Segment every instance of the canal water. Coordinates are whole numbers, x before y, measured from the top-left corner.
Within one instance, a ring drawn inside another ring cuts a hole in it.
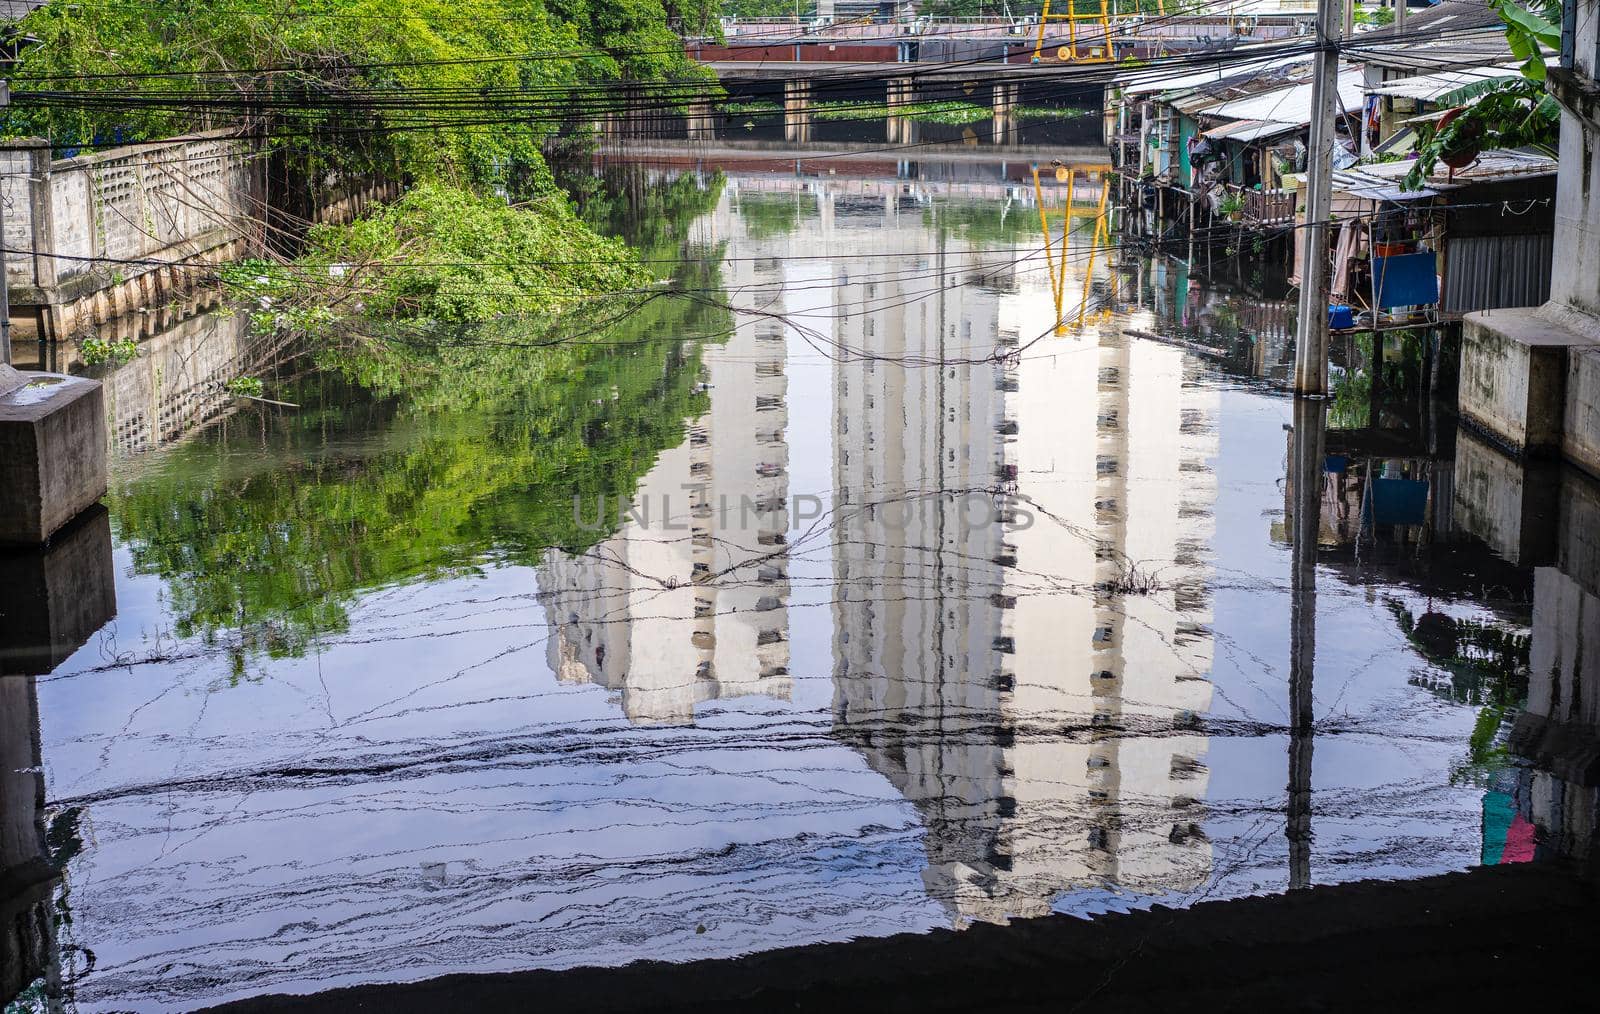
[[[1098,172],[987,161],[738,163],[608,164],[585,188],[586,214],[637,242],[676,290],[598,336],[534,354],[525,348],[456,349],[431,371],[358,377],[316,372],[269,386],[274,403],[236,403],[184,369],[200,346],[231,363],[236,318],[203,316],[108,375],[115,447],[107,509],[34,564],[34,608],[57,633],[27,656],[38,677],[6,698],[6,737],[35,743],[48,843],[61,869],[48,960],[80,1010],[175,1010],[254,995],[472,972],[674,961],[1056,913],[1068,918],[1535,859],[1567,848],[1548,804],[1562,784],[1507,748],[1520,713],[1549,703],[1551,658],[1594,668],[1574,630],[1596,593],[1561,520],[1600,513],[1592,483],[1552,472],[1550,502],[1534,503],[1528,471],[1448,427],[1302,415],[1273,383],[1288,363],[1286,308],[1270,281],[1115,250]],[[1296,510],[1317,512],[1317,567],[1296,576],[1289,542]],[[1316,485],[1292,480],[1292,439],[1327,426]],[[1295,693],[1310,701],[1314,725],[1294,733]]]

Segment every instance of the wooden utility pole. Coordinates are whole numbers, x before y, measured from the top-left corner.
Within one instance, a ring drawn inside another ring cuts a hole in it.
[[[1342,0],[1318,0],[1317,49],[1313,62],[1311,115],[1307,161],[1305,245],[1302,259],[1297,324],[1295,394],[1321,397],[1328,390],[1328,263],[1332,162],[1338,96],[1338,43]]]

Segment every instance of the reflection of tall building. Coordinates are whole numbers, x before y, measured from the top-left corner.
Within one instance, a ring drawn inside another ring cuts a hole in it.
[[[927,827],[928,866],[924,874],[929,893],[967,914],[992,894],[995,871],[1004,867],[1002,828],[1010,814],[1004,781],[1006,724],[998,668],[1004,648],[1000,604],[1006,563],[1003,530],[990,492],[1006,479],[1000,439],[1009,374],[995,363],[941,368],[938,363],[986,356],[994,347],[1000,293],[963,282],[976,265],[971,251],[947,252],[934,234],[902,228],[884,236],[841,229],[831,248],[841,253],[883,252],[885,242],[906,244],[909,253],[899,258],[841,260],[836,282],[837,340],[848,351],[834,368],[834,434],[835,717],[836,727],[920,810]],[[882,262],[916,268],[903,279],[883,275]]]
[[[1011,292],[970,283],[980,257],[966,249],[942,249],[937,235],[901,227],[888,236],[854,229],[835,205],[829,253],[883,253],[880,262],[921,269],[892,277],[852,256],[836,272],[837,338],[847,352],[834,366],[835,582],[835,726],[916,806],[927,824],[927,887],[960,921],[1045,913],[1058,893],[1100,883],[1153,892],[1193,889],[1208,877],[1212,857],[1194,804],[1206,791],[1205,737],[1184,731],[1210,704],[1206,542],[1215,484],[1205,462],[1215,451],[1215,395],[1195,384],[1194,369],[1175,348],[1128,341],[1111,325],[1099,336],[1046,340],[1012,359],[994,354],[1054,328],[1053,309],[1043,277],[1006,279]],[[1033,512],[1033,528],[1002,523],[1014,511]]]
[[[788,498],[784,356],[783,336],[766,325],[741,328],[724,344],[706,346],[703,379],[710,391],[710,411],[688,423],[685,443],[662,454],[634,492],[635,517],[586,553],[573,557],[551,550],[541,571],[541,587],[551,625],[550,664],[562,681],[593,682],[618,692],[627,718],[640,723],[688,723],[702,700],[756,693],[787,697],[790,692],[787,619],[788,569],[784,554]],[[579,504],[580,516],[592,524],[598,504]],[[610,503],[605,510],[616,518],[619,505]]]

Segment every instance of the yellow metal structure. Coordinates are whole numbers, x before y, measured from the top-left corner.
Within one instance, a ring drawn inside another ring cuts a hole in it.
[[[1081,332],[1086,325],[1100,322],[1111,316],[1116,296],[1117,273],[1109,272],[1111,291],[1105,304],[1091,311],[1090,306],[1095,263],[1103,249],[1109,263],[1112,240],[1108,213],[1112,168],[1109,164],[1057,166],[1054,177],[1066,187],[1059,242],[1054,237],[1039,168],[1034,166],[1032,172],[1048,270],[1055,309],[1055,335],[1060,336]],[[1069,242],[1074,222],[1078,218],[1093,218],[1094,224],[1082,276],[1082,288],[1075,321],[1068,326],[1065,303],[1069,257]],[[1085,185],[1099,184],[1098,201],[1078,206],[1074,199],[1080,175]]]
[[[1052,12],[1049,0],[1045,0],[1039,19],[1033,63],[1041,62],[1047,24],[1051,21],[1066,21],[1069,42],[1058,49],[1055,55],[1061,62],[1103,62],[1113,60],[1110,20],[1110,0],[1064,0],[1067,13]],[[1097,44],[1090,45],[1086,41],[1080,50],[1080,25],[1086,39],[1098,39]],[[1098,25],[1098,34],[1092,28]]]
[[[1114,18],[1124,17],[1115,10],[1116,0],[1062,0],[1066,5],[1066,13],[1052,12],[1050,0],[1045,0],[1039,17],[1033,63],[1039,63],[1043,58],[1046,28],[1049,21],[1065,21],[1068,29],[1068,44],[1057,48],[1054,55],[1060,62],[1107,62],[1115,60],[1111,23]],[[1131,14],[1134,18],[1132,36],[1137,38],[1140,0],[1129,0],[1133,7]],[[1164,0],[1155,0],[1156,14],[1165,16]]]

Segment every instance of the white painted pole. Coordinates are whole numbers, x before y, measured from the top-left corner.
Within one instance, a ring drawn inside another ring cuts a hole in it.
[[[1316,30],[1318,49],[1313,61],[1312,101],[1307,164],[1305,251],[1302,261],[1297,321],[1295,392],[1302,395],[1325,396],[1328,388],[1328,263],[1332,162],[1337,107],[1338,47],[1341,0],[1319,0]]]

